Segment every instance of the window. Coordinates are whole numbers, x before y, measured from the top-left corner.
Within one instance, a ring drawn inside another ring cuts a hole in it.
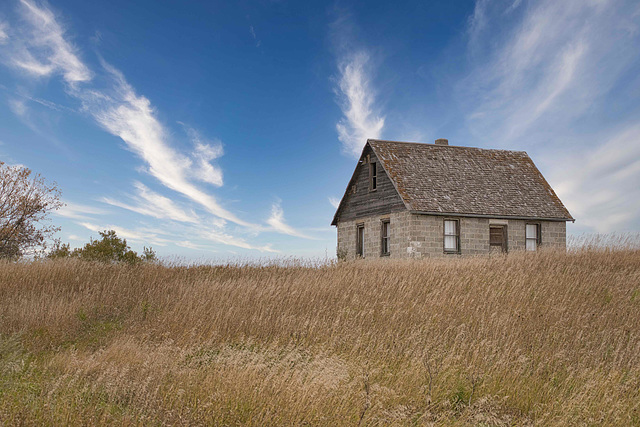
[[[381,225],[381,256],[386,256],[390,255],[390,220],[382,220]]]
[[[526,251],[536,251],[541,242],[540,224],[526,224]]]
[[[364,257],[364,224],[359,224],[357,225],[356,246],[356,256],[363,257]]]
[[[377,188],[377,163],[373,162],[371,163],[370,164],[370,191],[375,191]]]
[[[490,227],[490,251],[491,253],[499,251],[499,252],[506,253],[507,251],[507,225],[494,225]]]
[[[460,249],[459,244],[459,220],[444,220],[444,253],[459,253]]]

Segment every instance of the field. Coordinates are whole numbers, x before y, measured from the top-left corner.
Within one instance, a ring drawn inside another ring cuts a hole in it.
[[[147,265],[140,267],[94,264],[74,260],[0,264],[0,425],[116,424],[121,425],[511,425],[640,425],[640,251],[630,249],[608,250],[583,249],[563,253],[548,250],[530,254],[448,260],[361,262],[315,266],[295,261],[282,261],[276,265],[175,266]]]

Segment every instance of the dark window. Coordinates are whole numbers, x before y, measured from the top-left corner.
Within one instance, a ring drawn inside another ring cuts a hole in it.
[[[377,189],[377,163],[373,162],[371,163],[370,164],[370,191],[373,191]]]
[[[460,253],[459,225],[459,220],[444,220],[444,252],[449,253]]]
[[[356,255],[360,257],[364,257],[364,224],[359,224],[357,225],[356,246]]]
[[[526,224],[526,231],[525,235],[526,243],[526,251],[536,251],[541,242],[541,235],[540,224]]]
[[[386,256],[390,255],[390,220],[383,220],[381,224],[381,256]]]
[[[490,250],[493,250],[503,252],[507,252],[507,247],[506,226],[490,226]]]

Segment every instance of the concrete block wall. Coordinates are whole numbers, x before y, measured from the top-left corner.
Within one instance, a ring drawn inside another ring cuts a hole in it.
[[[413,214],[407,211],[380,215],[368,216],[364,218],[338,222],[338,252],[343,252],[347,260],[356,258],[356,242],[357,224],[364,224],[365,232],[364,258],[381,258],[381,221],[388,218],[390,222],[390,258],[418,258],[456,256],[456,254],[445,254],[443,247],[444,219],[458,219],[460,223],[460,237],[461,255],[489,254],[489,227],[494,224],[507,226],[508,251],[525,250],[525,225],[531,221],[462,217],[450,217]],[[538,221],[541,225],[542,239],[542,247],[566,248],[566,222]]]
[[[355,259],[356,255],[356,236],[358,224],[364,224],[364,258],[381,258],[381,231],[382,221],[388,219],[390,224],[390,257],[395,258],[406,257],[406,249],[409,238],[409,220],[410,214],[407,210],[406,212],[397,212],[384,215],[376,215],[354,220],[342,221],[338,223],[338,253],[343,252],[347,260]]]
[[[508,251],[526,250],[526,224],[531,223],[537,223],[541,225],[541,247],[566,248],[566,224],[564,221],[560,222],[552,221],[538,221],[516,220],[508,220]]]

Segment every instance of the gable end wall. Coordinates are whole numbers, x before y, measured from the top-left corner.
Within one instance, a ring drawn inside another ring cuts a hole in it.
[[[347,188],[347,193],[344,198],[338,217],[338,222],[342,222],[374,215],[380,215],[394,212],[407,211],[404,203],[397,192],[391,180],[388,176],[371,148],[367,147],[363,153],[364,160],[369,156],[370,160],[377,163],[377,188],[374,192],[369,190],[369,164],[365,162],[361,163],[359,162],[356,168],[354,181],[356,188],[355,194],[351,194],[351,188]]]

